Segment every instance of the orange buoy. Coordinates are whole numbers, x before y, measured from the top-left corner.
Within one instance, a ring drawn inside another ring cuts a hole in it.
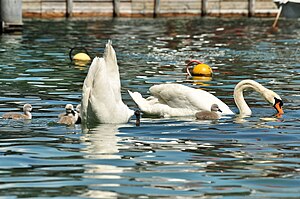
[[[213,72],[210,66],[201,62],[197,60],[191,60],[187,65],[186,70],[189,76],[206,76],[211,77],[213,73]],[[193,63],[197,63],[197,65],[193,67],[193,68],[190,72],[189,66]]]

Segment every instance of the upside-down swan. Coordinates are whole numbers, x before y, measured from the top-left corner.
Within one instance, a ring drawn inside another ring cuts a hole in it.
[[[24,113],[9,112],[4,114],[3,114],[2,118],[5,119],[32,119],[32,113],[31,115],[32,108],[31,104],[25,104],[23,107],[23,111]]]
[[[205,111],[207,110],[201,111],[196,113],[195,116],[197,120],[216,120],[220,119],[221,115],[220,115],[222,111],[219,108],[217,104],[213,104],[210,111]]]
[[[146,99],[142,97],[140,93],[136,92],[132,92],[128,91],[130,95],[142,112],[149,114],[167,117],[174,116],[182,116],[195,115],[196,112],[204,110],[210,111],[212,104],[217,104],[224,115],[229,114],[234,114],[226,104],[216,97],[208,92],[203,90],[192,88],[184,85],[174,84],[163,84],[151,86],[149,90],[152,95]],[[263,86],[255,81],[251,80],[243,80],[235,86],[234,93],[234,99],[237,106],[239,110],[240,115],[246,116],[250,116],[252,114],[251,110],[244,99],[243,92],[245,89],[250,88],[256,91],[261,94],[264,99],[268,102],[276,109],[279,114],[283,114],[282,105],[283,105],[282,100],[279,95]]]
[[[95,57],[93,60],[83,84],[81,104],[81,112],[80,110],[82,124],[86,126],[91,126],[96,125],[102,123],[127,123],[134,114],[134,111],[129,109],[127,105],[123,103],[121,95],[121,84],[120,80],[119,69],[115,52],[112,46],[111,40],[107,42],[103,58]]]

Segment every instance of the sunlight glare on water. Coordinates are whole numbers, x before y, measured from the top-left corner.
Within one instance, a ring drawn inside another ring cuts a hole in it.
[[[159,19],[145,19],[25,20],[22,34],[0,34],[0,114],[10,111],[20,111],[25,102],[33,105],[33,119],[29,121],[0,120],[0,196],[16,198],[48,197],[69,198],[258,198],[298,198],[300,193],[299,160],[300,134],[299,117],[300,28],[299,21],[281,21],[279,32],[271,32],[270,27],[273,21],[268,19],[173,18]],[[155,84],[174,82],[209,91],[225,102],[234,112],[238,112],[233,99],[233,88],[242,79],[254,79],[280,95],[284,102],[284,115],[280,118],[274,117],[275,111],[256,93],[248,91],[244,93],[253,113],[252,117],[242,118],[237,116],[224,117],[217,121],[196,121],[193,117],[175,118],[157,118],[143,115],[140,128],[134,125],[134,118],[127,124],[114,125],[105,123],[91,130],[82,130],[80,125],[68,127],[57,123],[59,113],[63,112],[66,104],[70,103],[75,106],[80,102],[83,82],[89,67],[72,64],[68,58],[69,48],[76,46],[83,46],[88,49],[92,57],[101,56],[108,38],[112,40],[117,55],[122,85],[122,96],[125,103],[132,109],[138,109],[126,90],[138,91],[145,97],[149,96],[149,87]],[[187,78],[184,70],[186,62],[191,59],[197,59],[210,65],[213,69],[213,78]]]

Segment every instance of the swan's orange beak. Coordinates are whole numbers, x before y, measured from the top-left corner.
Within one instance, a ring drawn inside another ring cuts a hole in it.
[[[283,104],[281,100],[276,100],[274,107],[274,108],[277,110],[278,114],[283,114],[284,112],[282,106]]]

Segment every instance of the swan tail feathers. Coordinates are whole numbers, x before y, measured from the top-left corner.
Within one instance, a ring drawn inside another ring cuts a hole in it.
[[[143,103],[141,102],[145,99],[141,96],[141,94],[137,92],[132,92],[128,90],[128,92],[131,97],[138,106],[141,104]]]
[[[104,58],[107,68],[107,75],[110,77],[109,80],[112,83],[110,84],[113,90],[116,97],[118,96],[119,100],[121,100],[121,94],[120,96],[121,90],[121,84],[119,71],[119,67],[117,63],[117,60],[116,53],[112,45],[112,44],[111,40],[109,40],[106,45],[106,47],[104,53]]]
[[[106,62],[110,62],[114,64],[115,65],[117,65],[117,62],[116,53],[114,49],[110,40],[109,40],[104,51],[104,60],[105,58]],[[112,69],[118,70],[118,67],[113,67]]]
[[[147,112],[148,106],[147,100],[143,98],[141,94],[137,92],[132,92],[128,90],[128,92],[131,97],[137,105],[141,111],[146,112]]]

